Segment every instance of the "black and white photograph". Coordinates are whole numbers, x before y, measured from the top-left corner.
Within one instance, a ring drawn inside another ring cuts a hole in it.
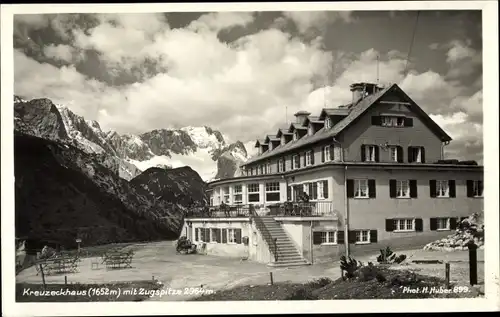
[[[383,2],[231,4],[25,5],[2,5],[2,298],[7,316],[78,315],[75,303],[87,303],[93,314],[143,314],[147,312],[206,313],[298,312],[373,311],[438,311],[459,309],[499,310],[498,131],[498,4],[490,1],[401,3]],[[39,303],[54,305],[58,311],[36,308]],[[365,300],[353,305],[349,300]]]

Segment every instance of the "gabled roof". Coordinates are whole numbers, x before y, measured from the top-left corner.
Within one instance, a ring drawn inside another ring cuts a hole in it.
[[[276,136],[278,138],[280,138],[282,134],[288,135],[292,135],[293,133],[288,132],[289,128],[290,127],[282,127],[278,129]]]
[[[288,130],[291,133],[293,133],[294,130],[301,129],[307,129],[307,127],[305,127],[298,123],[291,123],[291,124]]]
[[[440,136],[442,141],[450,141],[451,137],[438,125],[397,85],[394,84],[373,94],[367,96],[349,109],[348,115],[331,128],[329,129],[322,128],[312,135],[307,135],[297,140],[292,141],[284,145],[276,147],[274,150],[262,155],[257,156],[247,161],[242,165],[247,165],[276,155],[301,148],[301,147],[331,138],[337,135],[352,124],[376,102],[389,91],[397,91],[402,94],[411,104],[411,110],[421,117],[422,121],[435,133]]]
[[[349,114],[349,109],[347,108],[323,108],[320,114],[319,119],[320,120],[324,120],[326,116],[326,115],[331,116],[335,115],[346,116]]]
[[[323,123],[324,121],[319,119],[319,117],[315,116],[308,116],[305,120],[303,126],[307,126],[310,122],[317,123]]]

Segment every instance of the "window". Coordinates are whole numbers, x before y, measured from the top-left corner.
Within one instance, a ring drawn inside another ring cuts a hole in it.
[[[327,117],[325,120],[325,127],[326,129],[330,129],[332,126],[332,122],[330,117]]]
[[[271,174],[272,172],[271,168],[271,164],[269,163],[267,163],[266,168],[266,172],[267,174]]]
[[[259,202],[260,200],[260,195],[259,184],[249,184],[248,187],[248,202]]]
[[[473,193],[474,197],[482,197],[483,195],[483,182],[481,181],[474,181],[473,184]]]
[[[300,168],[300,156],[298,155],[294,155],[293,157],[292,168],[295,169]]]
[[[368,180],[366,179],[362,179],[360,180],[354,180],[354,197],[357,198],[367,198],[369,197],[368,192]]]
[[[281,161],[281,172],[285,172],[286,170],[286,160],[284,157]]]
[[[235,185],[233,191],[233,202],[236,204],[241,204],[242,202],[242,185]]]
[[[277,167],[278,173],[284,172],[283,171],[283,159],[279,159],[278,162],[277,166],[278,168]]]
[[[298,131],[295,131],[293,134],[293,140],[298,140],[299,139],[299,135]]]
[[[467,180],[467,196],[470,197],[483,197],[483,181],[477,180]]]
[[[272,202],[279,201],[280,199],[280,186],[279,182],[274,182],[270,183],[266,183],[265,185],[266,197],[266,202]]]
[[[262,165],[260,165],[260,175],[264,174],[264,166]]]
[[[242,230],[240,229],[227,229],[228,238],[227,239],[228,243],[236,243],[236,230]]]
[[[306,151],[306,159],[305,166],[309,166],[313,164],[313,160],[312,155],[313,157],[313,153],[312,151],[308,151],[307,153]]]
[[[405,125],[405,119],[404,117],[394,116],[382,116],[381,119],[381,124],[382,126],[391,127],[404,127]]]
[[[355,232],[356,234],[356,238],[355,242],[358,243],[369,243],[370,241],[370,231],[368,230],[361,230]]]
[[[329,162],[331,160],[330,145],[326,145],[323,149],[323,162]]]
[[[363,145],[362,148],[363,161],[368,162],[373,162],[377,161],[377,154],[376,156],[377,150],[377,146],[373,145]]]
[[[219,239],[220,237],[220,233],[219,229],[213,228],[210,231],[210,240],[208,240],[212,243],[216,243],[221,241]]]
[[[449,182],[447,181],[441,180],[437,180],[436,183],[436,197],[449,197]]]
[[[303,185],[294,185],[292,186],[293,190],[293,196],[294,200],[298,200],[296,199],[301,196],[304,191],[304,189]]]
[[[321,244],[336,244],[336,232],[334,231],[328,231],[324,232],[321,232]]]
[[[318,196],[318,182],[313,182],[304,184],[305,186],[305,191],[308,193],[310,200],[317,200]]]
[[[450,230],[450,218],[437,218],[436,221],[436,225],[437,225],[436,229],[439,230]]]
[[[322,181],[319,181],[318,184],[318,198],[321,199],[327,199],[328,197],[328,181],[326,180]]]
[[[398,152],[399,148],[395,146],[391,146],[389,149],[390,151],[390,155],[391,161],[395,162],[399,162],[398,155],[399,154]]]
[[[393,219],[393,225],[394,231],[402,232],[407,231],[415,231],[415,223],[414,219]]]
[[[230,200],[230,196],[229,187],[223,187],[223,201],[227,204],[228,204]]]
[[[313,124],[311,123],[310,122],[308,129],[308,135],[313,135],[315,133]]]
[[[410,190],[409,181],[407,180],[397,180],[396,183],[396,197],[399,198],[409,198],[410,196]]]
[[[408,147],[408,162],[411,163],[425,163],[425,151],[423,147],[415,147],[411,146],[413,147]]]

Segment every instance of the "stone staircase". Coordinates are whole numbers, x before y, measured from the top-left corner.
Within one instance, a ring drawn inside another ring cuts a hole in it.
[[[289,266],[308,265],[310,263],[304,259],[288,236],[283,227],[270,216],[258,216],[253,218],[256,225],[269,247],[271,253],[275,260],[274,262],[269,263],[269,266]],[[273,242],[276,241],[276,244]]]

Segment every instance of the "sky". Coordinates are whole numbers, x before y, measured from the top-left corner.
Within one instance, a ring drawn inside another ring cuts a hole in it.
[[[482,106],[482,24],[481,11],[306,11],[270,12],[225,12],[21,15],[14,16],[14,93],[26,99],[45,97],[64,105],[85,118],[98,121],[104,130],[138,134],[155,129],[205,125],[222,132],[231,141],[241,140],[252,152],[255,139],[276,132],[278,128],[294,120],[293,114],[299,110],[306,110],[317,116],[323,107],[335,107],[350,102],[349,84],[356,82],[378,82],[384,85],[396,83],[454,139],[445,151],[448,157],[483,161]]]

